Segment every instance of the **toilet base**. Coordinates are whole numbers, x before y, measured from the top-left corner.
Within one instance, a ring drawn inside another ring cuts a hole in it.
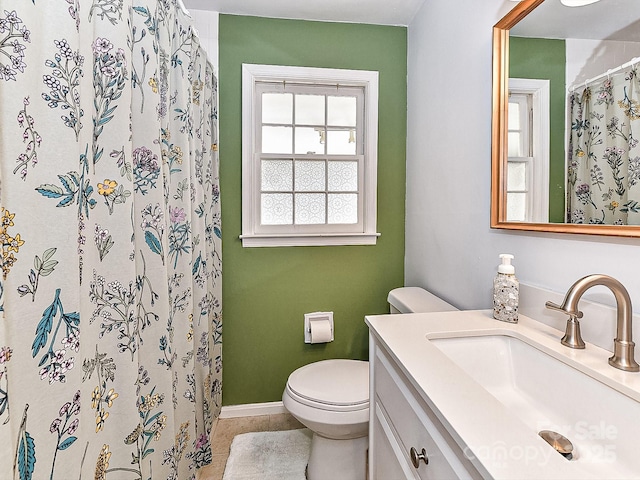
[[[366,480],[368,436],[345,440],[329,439],[314,433],[312,438],[310,455],[307,468],[307,480]]]

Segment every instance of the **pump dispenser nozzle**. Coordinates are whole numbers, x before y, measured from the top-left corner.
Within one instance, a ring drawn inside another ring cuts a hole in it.
[[[498,272],[505,274],[515,274],[515,267],[511,264],[511,260],[515,257],[511,254],[500,254],[499,257],[501,259],[501,263],[498,267]]]

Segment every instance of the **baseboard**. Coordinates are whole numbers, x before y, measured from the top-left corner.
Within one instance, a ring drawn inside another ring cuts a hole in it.
[[[273,402],[249,404],[225,406],[222,407],[219,419],[220,418],[230,418],[277,414],[288,413],[284,406],[282,401],[276,401],[278,402]]]

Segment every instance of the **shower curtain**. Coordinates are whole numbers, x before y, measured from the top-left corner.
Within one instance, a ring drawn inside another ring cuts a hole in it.
[[[638,144],[640,136],[640,92],[637,66],[633,66],[569,95],[571,131],[568,152],[568,187],[567,222],[618,225],[640,225],[640,148]]]
[[[2,279],[0,294],[0,479],[194,479],[196,469],[211,462],[209,434],[221,405],[221,258],[220,195],[218,182],[216,80],[188,16],[174,0],[0,0],[0,225]]]

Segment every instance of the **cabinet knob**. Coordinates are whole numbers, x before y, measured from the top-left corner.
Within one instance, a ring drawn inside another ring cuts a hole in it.
[[[428,465],[429,461],[427,454],[425,449],[423,448],[419,454],[415,447],[411,447],[410,452],[411,461],[413,465],[416,469],[419,468],[421,459],[426,464],[424,465]]]

